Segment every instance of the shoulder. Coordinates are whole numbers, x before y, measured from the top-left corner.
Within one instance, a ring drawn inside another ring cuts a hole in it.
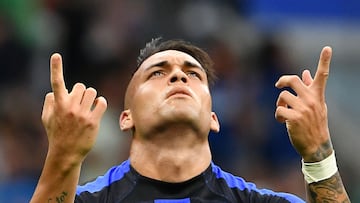
[[[267,189],[258,188],[253,182],[248,182],[241,177],[236,176],[228,172],[224,171],[219,167],[213,163],[212,163],[211,167],[214,179],[215,184],[213,186],[215,190],[219,190],[224,191],[230,195],[233,198],[237,200],[241,200],[245,202],[255,202],[267,200],[265,201],[270,202],[283,202],[300,203],[306,202],[295,195],[288,193],[281,192],[277,192]]]
[[[126,174],[130,171],[130,162],[131,161],[127,160],[122,163],[109,169],[104,175],[100,176],[99,176],[94,180],[87,183],[86,184],[77,186],[76,194],[79,195],[84,192],[93,193],[98,192],[108,187],[115,182],[119,181],[124,178]]]

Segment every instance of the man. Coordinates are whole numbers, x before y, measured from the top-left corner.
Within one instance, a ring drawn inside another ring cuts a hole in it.
[[[64,83],[61,58],[59,54],[53,54],[50,61],[52,93],[46,95],[42,116],[42,120],[48,135],[49,147],[43,171],[31,202],[186,202],[304,202],[299,198],[291,194],[274,192],[266,189],[259,189],[253,184],[223,171],[211,161],[211,154],[208,141],[208,134],[210,130],[218,132],[220,127],[216,114],[211,110],[212,106],[209,85],[214,79],[211,60],[203,50],[184,41],[174,40],[162,42],[158,38],[145,46],[138,59],[138,67],[129,83],[125,97],[125,109],[120,116],[120,128],[125,131],[130,129],[133,133],[129,159],[121,164],[110,169],[106,174],[83,186],[77,186],[82,162],[94,144],[100,120],[106,108],[106,100],[102,97],[96,97],[95,89],[86,87],[82,84],[76,83],[69,94]],[[296,91],[296,96],[284,90],[278,98],[275,116],[280,122],[286,123],[290,139],[294,147],[303,159],[303,170],[306,182],[307,197],[309,202],[350,202],[338,172],[329,133],[324,92],[329,71],[331,48],[326,46],[321,53],[317,71],[313,80],[309,71],[304,71],[301,79],[292,75],[281,77],[276,84],[277,88],[289,87]]]

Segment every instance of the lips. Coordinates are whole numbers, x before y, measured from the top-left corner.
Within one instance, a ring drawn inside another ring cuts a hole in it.
[[[167,97],[168,98],[175,95],[181,95],[190,96],[191,98],[191,94],[187,89],[183,88],[174,88],[172,89],[168,92]]]

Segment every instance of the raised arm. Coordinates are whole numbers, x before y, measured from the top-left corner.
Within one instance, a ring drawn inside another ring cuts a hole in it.
[[[327,79],[329,74],[329,70],[332,51],[331,47],[324,47],[321,53],[314,80],[308,70],[303,71],[301,80],[298,76],[292,75],[286,75],[281,77],[275,85],[278,88],[290,87],[296,93],[295,95],[284,89],[278,97],[275,116],[278,121],[286,124],[289,136],[292,144],[296,150],[303,158],[303,171],[305,175],[306,182],[307,198],[308,202],[350,202],[336,165],[336,161],[333,155],[334,151],[331,141],[328,125],[327,108],[325,100],[325,92]]]
[[[97,98],[97,93],[95,89],[91,88],[87,88],[82,84],[76,83],[69,94],[64,83],[63,73],[62,60],[60,55],[56,53],[51,56],[50,62],[51,82],[52,92],[47,94],[45,98],[42,114],[42,121],[47,134],[49,143],[47,156],[45,162],[39,181],[30,203],[59,202],[63,203],[68,202],[74,202],[76,187],[79,179],[81,166],[84,159],[94,144],[98,131],[101,118],[106,109],[107,105],[106,100],[102,97]]]

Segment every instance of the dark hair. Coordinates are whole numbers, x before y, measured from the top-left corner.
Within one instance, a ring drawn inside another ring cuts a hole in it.
[[[163,38],[156,38],[148,42],[144,48],[140,50],[140,53],[137,59],[137,68],[139,68],[142,63],[149,57],[159,52],[167,50],[175,50],[183,52],[188,54],[195,58],[201,65],[204,69],[207,75],[209,85],[214,85],[216,78],[215,72],[213,66],[214,64],[209,55],[202,49],[190,43],[183,40],[178,39],[165,41],[161,41]]]

